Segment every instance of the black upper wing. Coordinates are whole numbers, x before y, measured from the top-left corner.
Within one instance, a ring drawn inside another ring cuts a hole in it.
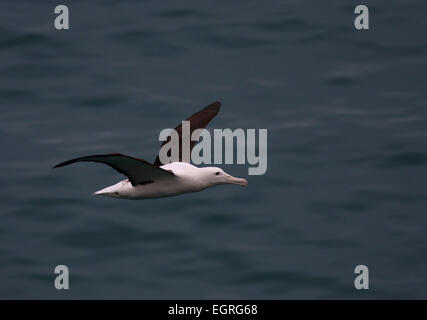
[[[160,168],[142,159],[135,158],[117,153],[113,154],[96,155],[81,157],[64,162],[57,165],[54,168],[62,167],[77,162],[84,161],[97,162],[105,164],[113,168],[128,177],[132,185],[142,184],[164,178],[173,176],[175,175],[171,172]]]
[[[220,109],[221,103],[218,101],[207,106],[203,109],[195,113],[189,117],[186,121],[190,121],[190,137],[194,130],[198,129],[205,128],[208,123],[217,115]],[[182,161],[182,124],[181,124],[175,128],[179,136],[179,159],[174,159],[174,161]],[[155,166],[160,166],[164,164],[160,160],[158,155],[154,163]],[[196,143],[196,141],[190,141],[190,153]],[[170,141],[170,136],[168,139],[162,143],[161,147],[162,146]]]

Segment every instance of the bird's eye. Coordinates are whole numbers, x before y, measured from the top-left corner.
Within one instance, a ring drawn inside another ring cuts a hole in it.
[[[119,193],[117,192],[115,192],[114,191],[115,195],[119,195]]]
[[[221,172],[216,172],[215,175],[219,175],[220,173]]]

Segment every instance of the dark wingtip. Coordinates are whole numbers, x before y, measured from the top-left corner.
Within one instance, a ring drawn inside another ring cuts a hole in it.
[[[219,112],[221,106],[221,102],[220,101],[216,101],[210,104],[202,110],[208,110],[213,111],[217,113]]]
[[[52,169],[58,168],[64,166],[64,165],[65,164],[62,163],[58,164],[52,167]]]
[[[56,168],[62,167],[70,164],[74,162],[77,162],[75,161],[79,159],[71,159],[73,160],[69,160],[58,164],[53,167],[53,169]]]
[[[111,154],[94,155],[86,156],[73,159],[60,163],[54,166],[53,169],[69,165],[76,162],[85,161],[92,161],[97,162],[97,161],[90,158],[97,157],[103,157],[120,156],[124,156],[123,154],[119,153],[109,153]],[[148,162],[142,159],[132,158],[134,159],[148,163]],[[126,156],[126,157],[131,158],[133,157]]]
[[[220,101],[216,101],[215,104],[217,105],[218,111],[219,113],[220,108],[222,103]]]

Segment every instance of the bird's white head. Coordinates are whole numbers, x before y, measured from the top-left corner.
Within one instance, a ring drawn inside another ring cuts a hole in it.
[[[237,178],[230,175],[225,172],[220,168],[216,167],[205,167],[203,168],[199,168],[200,176],[204,183],[206,183],[208,187],[219,184],[234,184],[244,186],[248,185],[248,181],[242,178]]]

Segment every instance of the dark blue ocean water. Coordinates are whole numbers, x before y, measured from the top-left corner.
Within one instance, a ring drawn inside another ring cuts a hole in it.
[[[280,298],[427,298],[427,151],[426,147],[427,131],[427,1],[363,1],[370,8],[370,31],[356,31],[353,26],[355,1],[192,1],[3,1],[0,5],[0,274],[0,298]],[[246,165],[222,165],[223,170],[248,179],[249,187],[223,186],[179,197],[140,201],[126,201],[92,196],[92,192],[123,179],[121,175],[103,165],[83,164],[52,171],[53,164],[86,154],[120,152],[154,161],[159,145],[159,130],[177,125],[184,118],[217,99],[223,102],[221,113],[212,121],[211,128],[268,128],[268,170],[265,176],[247,176]],[[54,30],[54,6],[66,3],[70,10],[70,31]],[[70,291],[58,291],[53,287],[55,265],[66,264],[70,270]],[[370,291],[354,290],[354,268],[363,263],[370,269]]]

